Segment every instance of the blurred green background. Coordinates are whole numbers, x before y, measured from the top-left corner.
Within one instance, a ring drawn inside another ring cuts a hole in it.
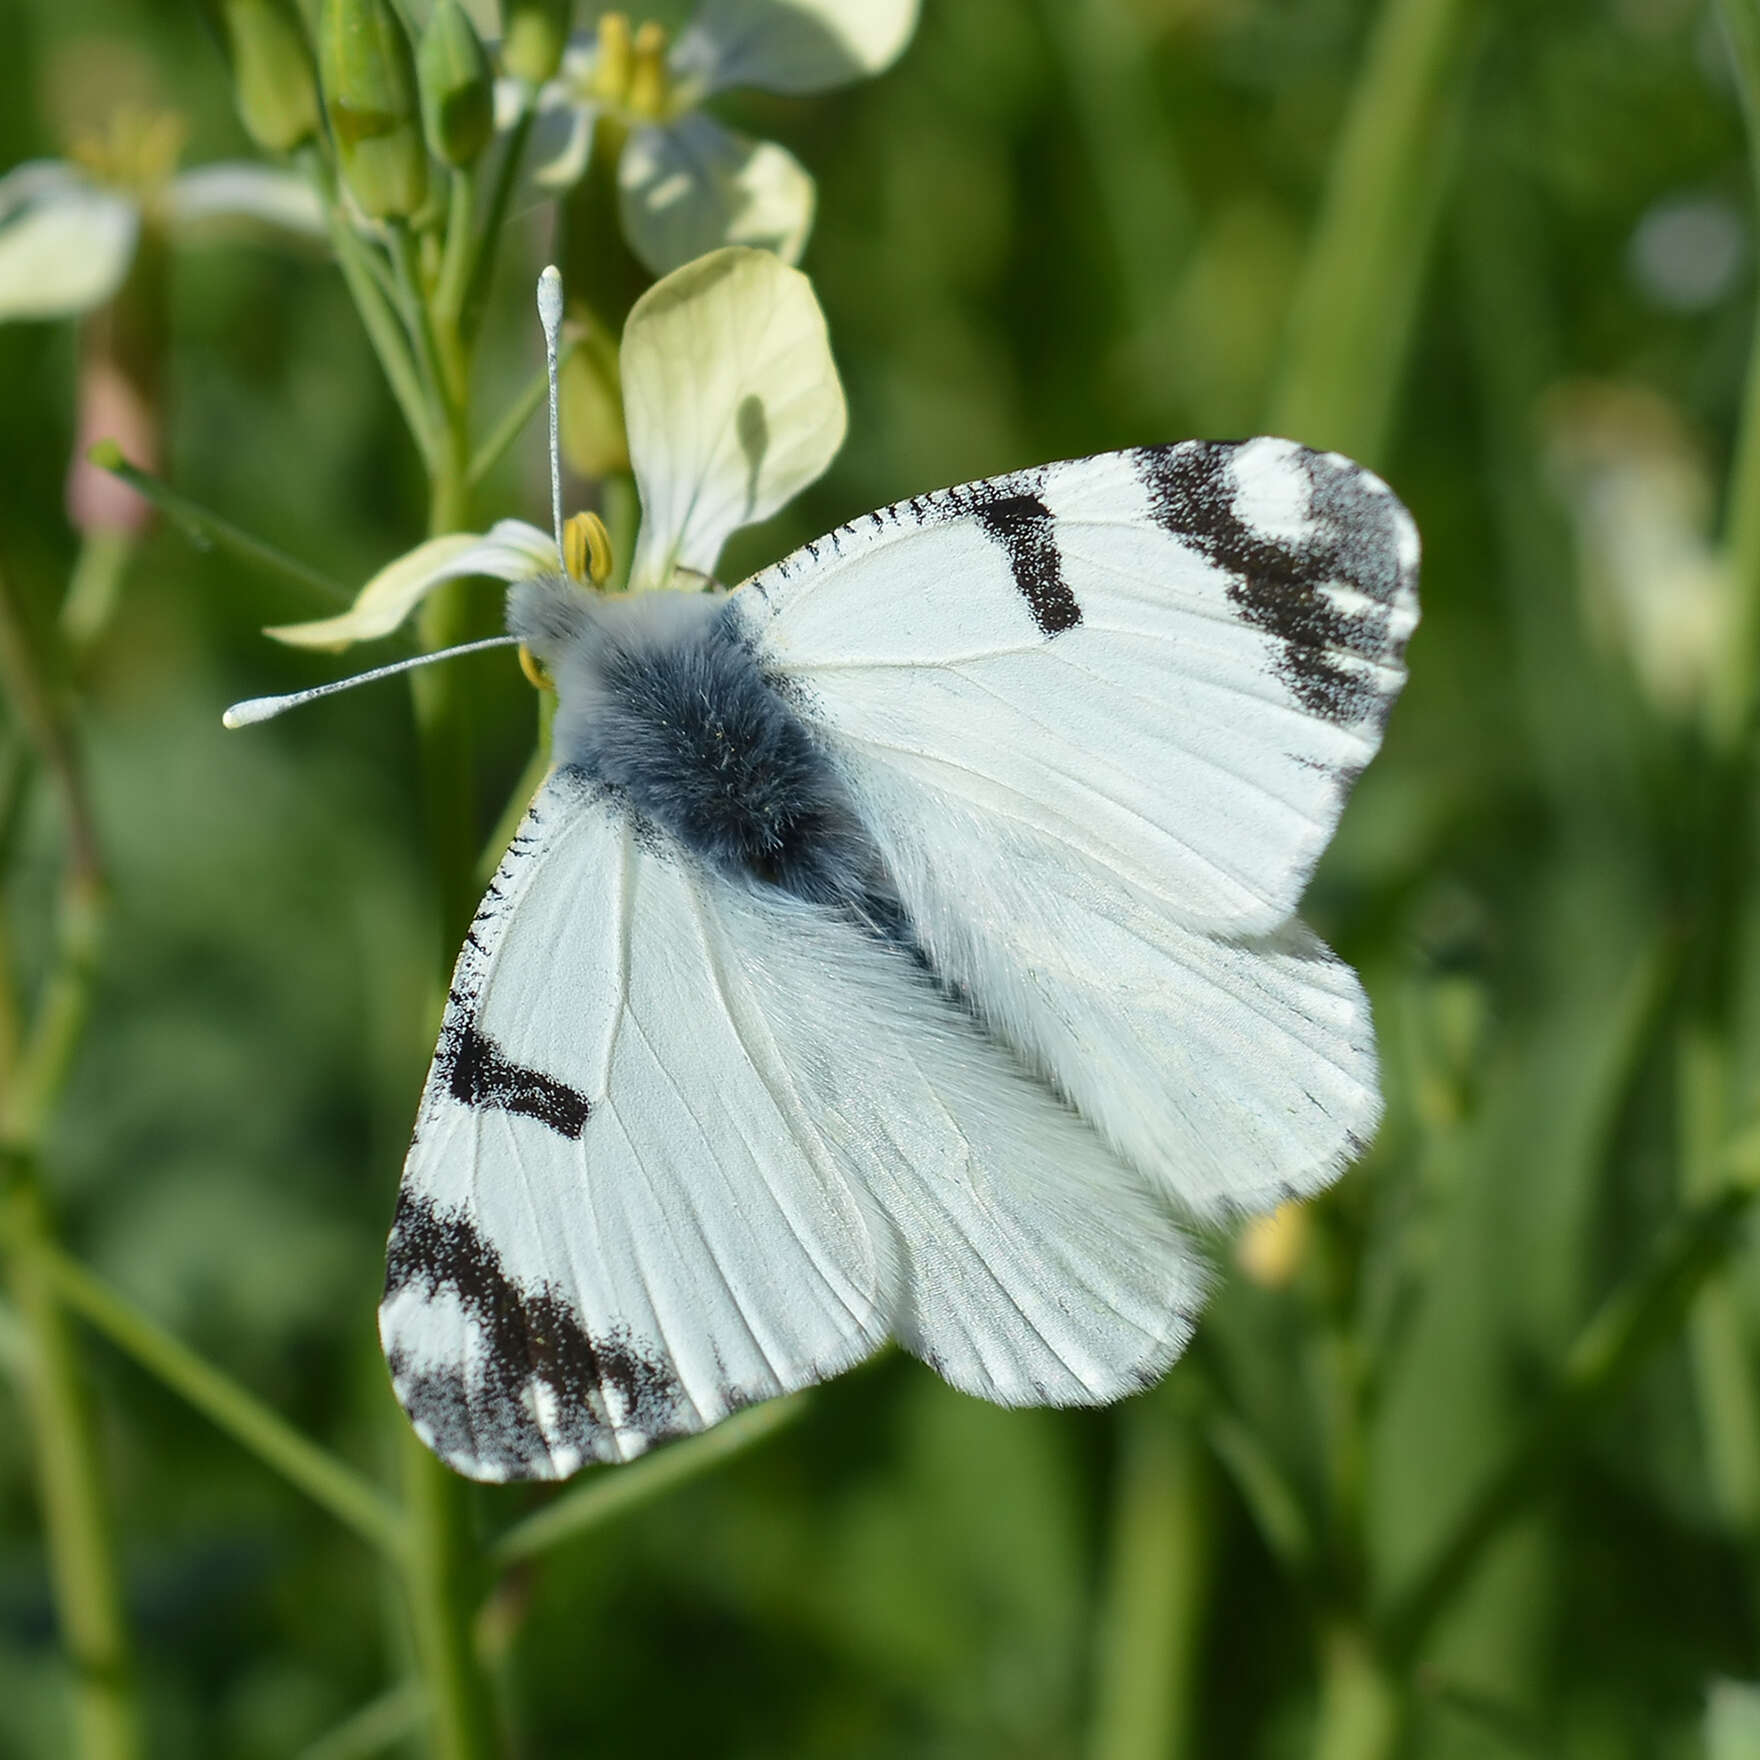
[[[1559,1411],[1552,1390],[1583,1327],[1643,1271],[1753,1111],[1760,1050],[1744,829],[1750,797],[1699,731],[1741,581],[1719,561],[1756,299],[1754,211],[1735,69],[1714,7],[1691,0],[1398,0],[1387,135],[1365,147],[1379,206],[1332,216],[1330,283],[1303,280],[1341,133],[1364,96],[1380,8],[1363,0],[928,0],[916,42],[888,76],[827,99],[730,101],[726,115],[789,146],[820,180],[808,256],[851,401],[850,440],[825,481],[727,557],[730,578],[872,504],[1048,458],[1180,437],[1280,430],[1364,455],[1410,504],[1425,538],[1424,610],[1406,694],[1309,896],[1307,915],[1366,974],[1384,1048],[1389,1117],[1366,1163],[1243,1263],[1217,1241],[1218,1293],[1191,1354],[1162,1388],[1106,1413],[1003,1412],[964,1398],[896,1354],[815,1394],[800,1420],[739,1458],[522,1568],[500,1593],[501,1687],[522,1755],[1370,1756],[1382,1698],[1398,1702],[1408,1754],[1629,1760],[1705,1755],[1712,1682],[1760,1679],[1760,1250],[1750,1229],[1597,1400]],[[115,896],[93,1023],[47,1155],[68,1242],[107,1279],[296,1422],[374,1475],[391,1473],[391,1408],[372,1328],[384,1234],[422,1069],[433,928],[407,692],[367,690],[246,735],[220,731],[224,703],[334,675],[257,632],[322,608],[161,526],[83,685],[90,763]],[[294,1756],[396,1678],[407,1662],[395,1593],[370,1554],[121,1355],[94,1340],[90,1364],[156,1755]],[[230,247],[176,258],[167,476],[187,494],[349,582],[422,535],[424,480],[332,267]],[[127,99],[182,111],[191,163],[250,154],[197,9],[113,0],[12,0],[0,36],[0,166],[61,151]],[[0,567],[41,608],[61,593],[77,544],[59,508],[73,430],[74,326],[0,326]],[[0,1393],[0,1756],[67,1753],[64,1690],[22,1407]],[[500,655],[469,666],[488,834],[532,747],[531,693]],[[499,284],[480,407],[493,413],[539,359],[528,290],[549,222],[518,215]],[[19,966],[41,970],[58,823],[34,790],[4,898]],[[1416,1626],[1401,1598],[1512,1459],[1509,1495]],[[480,499],[483,513],[546,517],[538,424]],[[545,1494],[475,1492],[472,1517],[487,1536]],[[1716,1760],[1760,1753],[1760,1734],[1731,1694]],[[1370,325],[1328,330],[1325,300],[1356,273]]]

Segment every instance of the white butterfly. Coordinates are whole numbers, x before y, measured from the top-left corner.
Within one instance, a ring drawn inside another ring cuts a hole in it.
[[[1295,919],[1300,893],[1397,695],[1416,611],[1416,531],[1386,485],[1343,458],[1264,438],[1110,453],[926,495],[857,519],[727,593],[596,596],[558,575],[514,587],[508,622],[556,680],[555,766],[494,879],[461,953],[402,1184],[380,1322],[397,1394],[420,1434],[450,1465],[477,1479],[558,1478],[712,1424],[742,1406],[835,1375],[893,1337],[960,1388],[1006,1404],[1107,1402],[1154,1381],[1184,1346],[1206,1276],[1176,1217],[1219,1218],[1323,1187],[1361,1147],[1380,1112],[1371,1022],[1359,981]]]

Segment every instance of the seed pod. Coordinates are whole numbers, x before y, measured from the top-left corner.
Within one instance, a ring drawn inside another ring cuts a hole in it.
[[[560,64],[574,13],[573,0],[503,0],[504,31],[501,53],[503,67],[509,75],[536,85],[552,77]]]
[[[418,65],[423,116],[429,145],[437,157],[451,166],[464,167],[474,162],[490,141],[494,128],[492,71],[485,51],[468,15],[457,0],[436,0],[419,48]]]
[[[319,62],[325,108],[346,182],[365,213],[376,218],[408,218],[421,208],[428,190],[428,154],[423,138],[413,50],[391,0],[324,0],[319,25]]]
[[[267,152],[285,154],[317,132],[319,105],[310,49],[301,20],[288,0],[209,0],[205,8],[230,67],[240,119],[253,141]]]

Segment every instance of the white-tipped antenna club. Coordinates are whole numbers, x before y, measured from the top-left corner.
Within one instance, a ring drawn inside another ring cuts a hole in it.
[[[435,662],[479,651],[518,645],[518,638],[510,635],[483,639],[381,666],[351,677],[290,694],[249,699],[235,704],[225,710],[221,720],[227,729],[236,729],[260,723],[306,703]]]
[[[566,574],[566,553],[564,549],[559,425],[559,342],[563,313],[563,288],[560,272],[554,264],[542,269],[537,285],[537,305],[545,338],[549,401],[548,418],[549,452],[554,530],[559,566]]]

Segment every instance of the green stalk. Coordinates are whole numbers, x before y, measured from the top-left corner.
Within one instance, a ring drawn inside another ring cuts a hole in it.
[[[437,1459],[399,1416],[404,1497],[411,1537],[404,1576],[418,1666],[428,1693],[434,1751],[445,1760],[484,1760],[494,1750],[488,1686],[473,1645],[471,1611],[482,1597],[479,1566],[468,1530],[468,1486]],[[423,764],[431,864],[439,899],[438,994],[444,995],[456,951],[476,904],[474,781],[468,706],[457,666],[444,665],[420,669],[411,678]],[[442,439],[432,458],[429,534],[468,529],[469,516],[467,411],[456,406],[435,414]],[[450,645],[468,628],[470,583],[453,582],[427,598],[419,628],[424,648]]]
[[[468,272],[463,275],[464,292],[457,314],[458,329],[467,345],[474,341],[479,330],[490,287],[500,234],[535,115],[535,91],[527,87],[522,89],[520,110],[506,134],[506,144],[470,257]]]
[[[1177,1760],[1191,1752],[1196,1667],[1210,1585],[1212,1509],[1203,1450],[1189,1424],[1161,1400],[1140,1400],[1122,1409],[1110,1555],[1099,1613],[1094,1718],[1088,1746],[1089,1760]]]
[[[1398,1752],[1404,1725],[1403,1694],[1363,1631],[1347,1623],[1328,1627],[1322,1647],[1321,1688],[1313,1750],[1314,1760],[1389,1760]]]
[[[1757,312],[1755,334],[1750,349],[1740,431],[1727,501],[1726,553],[1731,574],[1732,605],[1729,638],[1723,645],[1712,708],[1712,730],[1716,746],[1729,753],[1739,745],[1753,718],[1757,664],[1760,660],[1760,316]],[[1736,68],[1747,131],[1753,189],[1760,200],[1760,0],[1720,0],[1720,10]]]
[[[401,326],[395,307],[371,261],[371,249],[355,232],[341,204],[333,172],[317,151],[303,148],[301,158],[316,187],[326,213],[333,249],[371,344],[408,427],[424,457],[432,466],[437,434],[410,349],[410,340]]]
[[[336,1519],[382,1553],[398,1558],[404,1550],[404,1529],[398,1511],[385,1494],[343,1462],[293,1428],[281,1416],[137,1310],[52,1243],[42,1241],[34,1252],[40,1275],[62,1304],[78,1313],[161,1382]]]
[[[95,1432],[78,1345],[42,1268],[53,1225],[42,1179],[41,1152],[46,1125],[65,1087],[88,1009],[105,906],[96,834],[66,705],[55,687],[45,681],[10,582],[0,574],[0,678],[14,713],[60,797],[67,841],[53,966],[0,1098],[0,1253],[28,1347],[25,1383],[53,1597],[71,1671],[75,1751],[85,1760],[134,1760],[143,1750],[133,1648],[124,1610]]]
[[[1380,1624],[1383,1652],[1392,1664],[1407,1667],[1416,1659],[1439,1617],[1484,1553],[1484,1549],[1540,1487],[1559,1449],[1628,1383],[1653,1346],[1677,1326],[1692,1301],[1739,1241],[1739,1226],[1758,1189],[1751,1183],[1725,1185],[1717,1194],[1679,1217],[1647,1266],[1607,1300],[1577,1336],[1548,1403],[1487,1474],[1460,1519],[1410,1587],[1397,1598]]]
[[[488,1549],[489,1563],[500,1571],[532,1558],[650,1500],[765,1439],[800,1417],[807,1407],[808,1395],[796,1394],[746,1409],[697,1437],[675,1443],[638,1462],[592,1473],[582,1485],[508,1528]]]
[[[61,610],[61,633],[71,656],[76,658],[86,652],[108,624],[119,599],[121,586],[138,543],[134,534],[126,531],[98,529],[85,532]]]
[[[1134,338],[1149,338],[1163,329],[1192,232],[1192,204],[1165,95],[1154,75],[1154,65],[1140,9],[1121,0],[1046,0],[1040,9],[1044,28],[1052,36],[1105,220],[1117,278]]]
[[[1282,367],[1268,425],[1271,431],[1376,464],[1382,457],[1443,194],[1451,171],[1475,39],[1464,0],[1384,0],[1330,165],[1321,213],[1292,305]]]
[[[172,489],[168,484],[128,462],[113,442],[100,441],[89,450],[90,461],[118,477],[178,525],[199,549],[215,548],[290,582],[331,604],[348,605],[354,596],[344,586],[283,551],[255,537]]]
[[[12,1295],[29,1345],[25,1386],[53,1596],[72,1683],[74,1739],[71,1751],[83,1760],[134,1760],[144,1752],[135,1661],[121,1596],[109,1508],[98,1458],[98,1445],[78,1347],[43,1261],[54,1231],[35,1155],[10,1144],[5,1152],[5,1258]]]
[[[548,388],[548,369],[545,365],[536,371],[517,395],[499,422],[473,453],[467,470],[467,484],[471,489],[477,487],[519,437],[534,414],[545,405]],[[558,365],[559,372],[574,350],[575,342],[565,337],[559,350]]]

